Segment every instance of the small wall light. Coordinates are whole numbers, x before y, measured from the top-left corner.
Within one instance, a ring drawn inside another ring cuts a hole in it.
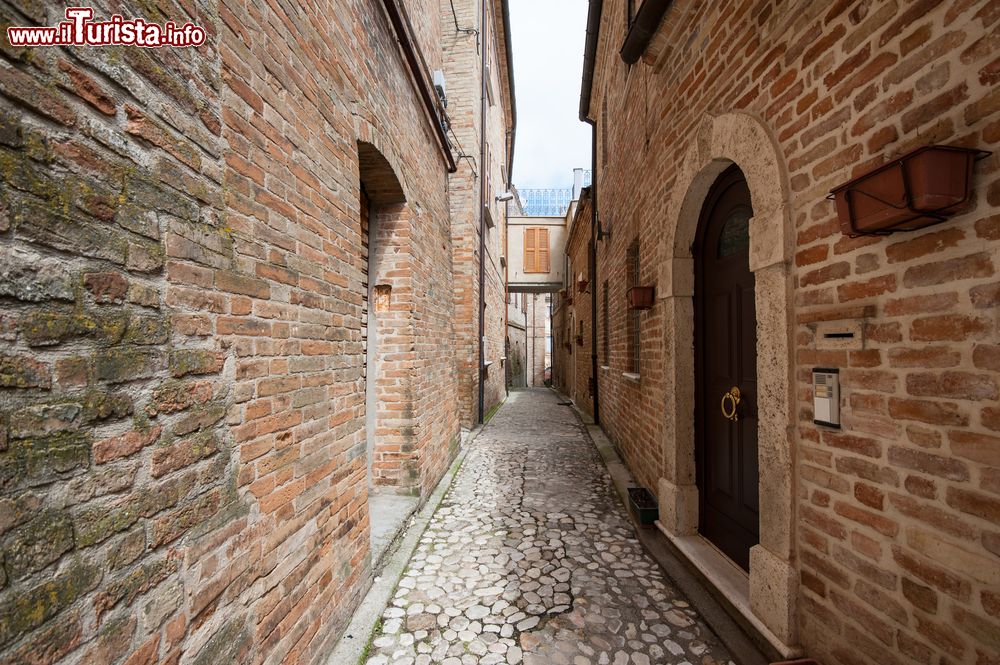
[[[514,197],[514,193],[507,191],[502,193],[495,196],[495,200],[498,202],[504,202],[512,200]]]

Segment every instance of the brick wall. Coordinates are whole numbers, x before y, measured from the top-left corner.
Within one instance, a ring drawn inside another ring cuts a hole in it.
[[[527,308],[526,300],[530,302],[531,294],[509,294],[506,311],[507,315],[506,355],[505,368],[507,388],[524,388],[527,383],[528,355]]]
[[[170,2],[114,9],[125,15],[161,20],[191,18],[209,30],[209,42],[198,50],[87,49],[3,50],[0,66],[0,153],[5,164],[0,221],[0,488],[0,663],[317,662],[329,649],[370,580],[362,333],[365,262],[359,213],[359,139],[384,154],[410,202],[398,233],[410,237],[409,284],[393,290],[413,344],[399,351],[412,399],[399,402],[412,464],[406,471],[425,495],[446,469],[458,440],[458,413],[453,382],[452,315],[451,250],[446,168],[379,2],[321,7]],[[3,5],[0,12],[8,24],[52,24],[63,6]],[[436,12],[410,10],[429,62],[441,62],[439,27]]]
[[[704,115],[744,111],[768,127],[786,171],[795,248],[792,268],[795,413],[793,421],[797,526],[794,563],[801,584],[796,604],[801,644],[824,663],[989,663],[1000,650],[1000,606],[997,601],[1000,564],[1000,421],[997,272],[1000,267],[1000,157],[995,153],[975,166],[976,197],[969,210],[944,224],[911,234],[852,239],[840,234],[833,204],[824,197],[833,186],[923,144],[944,143],[996,150],[1000,137],[997,31],[1000,14],[996,2],[970,0],[781,2],[731,0],[723,3],[675,2],[644,60],[629,70],[617,55],[626,31],[621,1],[605,2],[592,116],[599,119],[598,187],[601,218],[614,222],[612,238],[601,243],[598,281],[611,283],[610,369],[600,374],[602,421],[641,483],[653,487],[664,471],[664,363],[672,332],[663,330],[662,302],[642,316],[642,366],[638,383],[622,377],[625,355],[624,266],[628,243],[639,237],[643,280],[652,283],[659,274],[658,225],[677,170]],[[842,367],[844,429],[838,433],[812,425],[811,369],[817,365]],[[819,350],[815,324],[819,318],[857,320],[865,329],[863,349]]]
[[[505,188],[507,131],[510,123],[501,60],[506,57],[502,47],[502,26],[494,21],[480,22],[480,0],[458,0],[441,4],[440,10],[444,21],[445,67],[452,131],[460,148],[469,158],[460,161],[457,172],[451,175],[449,187],[452,223],[456,348],[458,363],[458,390],[462,427],[472,428],[479,418],[480,315],[483,317],[485,374],[483,411],[487,415],[505,396],[505,370],[500,364],[505,352],[506,326],[506,275],[499,258],[503,255],[506,232],[506,207],[493,198]],[[486,103],[486,159],[479,159],[483,132],[482,97],[483,75],[480,47],[487,50],[493,100]],[[481,257],[481,192],[495,226],[485,229],[485,254]],[[485,312],[480,312],[480,261],[485,265],[484,292]],[[455,31],[456,20],[459,28],[480,30],[479,34]]]
[[[566,365],[564,371],[560,372],[561,382],[559,386],[574,402],[578,408],[588,414],[593,415],[593,403],[591,387],[592,367],[591,332],[592,324],[591,289],[595,287],[589,283],[589,254],[592,204],[587,189],[576,209],[565,250],[573,272],[567,279],[567,291],[573,298],[570,337],[572,352],[559,357]],[[580,285],[581,273],[587,284]]]

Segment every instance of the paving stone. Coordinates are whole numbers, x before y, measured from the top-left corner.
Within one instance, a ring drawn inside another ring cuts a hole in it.
[[[548,391],[515,391],[474,442],[464,464],[423,535],[386,613],[381,634],[374,639],[368,663],[412,663],[538,665],[650,665],[687,662],[708,665],[731,663],[729,654],[642,548],[600,458],[579,421]]]

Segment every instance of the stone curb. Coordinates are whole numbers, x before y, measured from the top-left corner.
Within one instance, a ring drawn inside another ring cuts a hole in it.
[[[627,488],[637,484],[612,443],[600,427],[593,423],[593,419],[573,404],[570,408],[584,427],[588,436],[601,457],[632,524],[636,537],[661,568],[669,579],[686,597],[708,627],[729,651],[737,665],[766,665],[772,661],[762,652],[757,640],[753,639],[733,618],[705,586],[705,582],[691,572],[687,564],[679,559],[669,542],[656,530],[642,528],[637,524],[628,504]],[[570,398],[553,388],[549,388],[563,401],[571,402]]]

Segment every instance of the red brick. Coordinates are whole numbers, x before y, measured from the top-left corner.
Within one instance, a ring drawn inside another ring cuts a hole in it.
[[[899,446],[890,446],[888,450],[888,459],[891,464],[901,467],[959,482],[969,480],[969,471],[965,464],[957,460],[928,453],[921,450],[910,449]]]
[[[992,215],[992,216],[981,219],[976,222],[975,226],[977,237],[986,240],[1000,240],[1000,215]]]
[[[827,258],[829,251],[828,245],[817,245],[804,250],[799,251],[796,255],[795,260],[796,265],[801,266],[817,263],[823,261]]]
[[[988,309],[1000,306],[1000,282],[990,284],[986,284],[970,288],[970,296],[973,306],[977,309]]]
[[[958,366],[961,361],[961,354],[950,347],[944,346],[927,346],[929,347],[914,348],[896,347],[889,350],[889,363],[891,367],[912,368],[946,368]]]
[[[958,600],[965,601],[969,598],[971,591],[969,582],[955,576],[952,572],[915,554],[911,553],[899,546],[892,546],[893,559],[902,567],[920,580]]]
[[[977,368],[995,371],[1000,371],[1000,345],[989,345],[983,344],[981,345],[976,345],[973,350],[973,363]]]
[[[850,264],[846,262],[839,262],[841,263],[832,264],[816,270],[807,273],[800,278],[800,286],[806,286],[820,284],[845,278],[850,274]]]
[[[906,426],[906,434],[909,441],[923,448],[940,448],[942,443],[943,437],[939,430],[918,425],[911,424]]]
[[[899,513],[929,525],[942,532],[964,539],[974,538],[975,530],[969,523],[958,517],[956,513],[940,508],[935,504],[918,501],[908,496],[889,492],[888,496],[890,503]]]
[[[896,291],[896,275],[884,275],[865,281],[854,281],[838,286],[838,294],[840,302],[848,302],[853,300],[868,299]]]
[[[1000,408],[994,407],[984,407],[981,411],[981,421],[984,426],[991,430],[1000,432]]]
[[[73,91],[99,111],[113,117],[116,113],[116,104],[113,98],[96,82],[79,69],[65,60],[59,60],[59,68],[68,75]]]
[[[823,433],[823,442],[829,446],[873,458],[879,458],[882,454],[882,449],[878,442],[873,439],[855,436],[843,433],[828,432]]]
[[[917,319],[911,324],[910,334],[912,339],[916,341],[964,341],[971,338],[976,339],[983,337],[991,331],[991,322],[983,317],[960,315],[942,315]]]
[[[92,295],[97,303],[123,303],[128,289],[128,282],[120,273],[89,273],[84,276],[84,286]]]
[[[982,253],[931,263],[926,263],[908,268],[904,274],[904,285],[909,288],[925,286],[933,286],[968,279],[994,276],[994,267],[990,253]]]
[[[968,89],[967,84],[963,83],[912,110],[902,114],[902,128],[904,133],[908,133],[935,120],[968,98]]]
[[[904,481],[904,486],[907,491],[912,494],[919,497],[932,500],[937,498],[937,487],[933,480],[917,476],[909,475]]]
[[[103,464],[116,459],[129,456],[137,452],[143,448],[155,442],[159,437],[162,431],[162,427],[156,426],[144,431],[131,431],[121,435],[99,441],[93,444],[92,455],[95,464]]]
[[[965,237],[965,232],[957,228],[950,228],[929,233],[916,238],[892,244],[885,249],[890,263],[912,260],[930,255],[958,245]]]
[[[0,68],[0,90],[5,96],[17,100],[45,116],[65,126],[73,126],[76,122],[76,116],[71,107],[46,87],[37,82],[33,77],[18,69],[8,65]]]
[[[968,424],[970,418],[954,403],[894,398],[889,399],[889,412],[895,419],[912,420],[938,425],[949,425],[964,426]]]
[[[957,658],[961,658],[965,651],[965,641],[958,632],[948,625],[936,622],[929,617],[917,614],[917,629],[920,634],[939,649]]]
[[[160,639],[160,635],[156,634],[144,643],[143,645],[124,661],[123,665],[155,665],[158,661],[158,652]]]
[[[886,536],[893,537],[898,533],[899,525],[896,521],[886,517],[857,507],[847,503],[838,501],[834,504],[834,509],[836,513],[846,518],[873,529]]]
[[[884,493],[876,487],[862,483],[855,483],[854,488],[854,496],[862,504],[880,511],[884,509]]]
[[[980,493],[955,487],[948,487],[946,494],[946,500],[948,505],[962,512],[981,518],[993,524],[1000,523],[1000,500]]]
[[[949,310],[958,304],[958,292],[938,293],[927,295],[911,296],[886,300],[884,307],[884,311],[887,316],[901,316],[914,314],[931,313]]]
[[[906,381],[907,392],[911,395],[922,397],[941,397],[954,399],[977,400],[996,400],[1000,394],[995,379],[988,375],[956,371],[952,371],[939,374],[926,372],[909,374]]]

